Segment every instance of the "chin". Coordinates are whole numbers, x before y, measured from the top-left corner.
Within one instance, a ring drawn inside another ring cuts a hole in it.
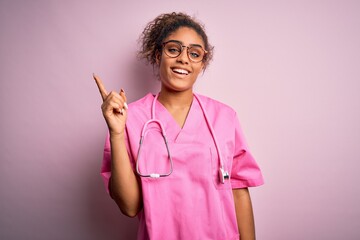
[[[173,84],[163,84],[163,86],[166,90],[176,92],[182,92],[187,91],[193,88],[192,84],[191,86],[187,85],[186,86],[177,84],[175,84],[177,85]]]

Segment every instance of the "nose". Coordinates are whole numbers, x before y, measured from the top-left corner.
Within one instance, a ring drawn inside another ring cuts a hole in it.
[[[188,54],[187,50],[188,51],[187,47],[183,47],[183,48],[180,54],[177,58],[177,61],[182,63],[184,64],[188,64],[190,60],[189,59]]]

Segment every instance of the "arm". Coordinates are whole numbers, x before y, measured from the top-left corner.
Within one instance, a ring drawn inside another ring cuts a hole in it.
[[[140,185],[132,169],[126,147],[124,135],[110,135],[112,161],[111,162],[111,177],[109,183],[110,196],[112,197],[120,209],[123,214],[130,217],[135,217],[142,207]]]
[[[141,208],[141,196],[140,185],[132,169],[126,147],[125,140],[125,127],[127,116],[127,108],[125,92],[121,89],[120,93],[114,92],[107,92],[100,78],[94,75],[93,75],[103,100],[102,109],[103,115],[108,126],[110,135],[111,153],[111,177],[109,181],[109,186],[110,194],[119,207],[122,213],[130,217],[135,217]]]
[[[241,240],[255,240],[255,227],[253,213],[251,200],[249,192],[247,188],[241,188],[239,189],[233,189],[233,193],[235,205],[237,221],[239,231]]]

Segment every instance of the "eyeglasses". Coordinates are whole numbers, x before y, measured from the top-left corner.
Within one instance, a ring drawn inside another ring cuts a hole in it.
[[[163,49],[166,55],[172,58],[177,58],[175,57],[181,56],[180,55],[185,47],[187,48],[187,54],[190,60],[195,63],[201,62],[204,58],[207,52],[207,51],[202,48],[202,46],[198,45],[183,46],[180,42],[172,40],[168,41],[163,43]]]

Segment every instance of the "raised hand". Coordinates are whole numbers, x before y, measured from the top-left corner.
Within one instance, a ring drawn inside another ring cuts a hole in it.
[[[103,102],[101,106],[103,115],[107,124],[109,129],[110,135],[119,135],[124,134],[125,125],[127,116],[127,107],[125,91],[122,88],[119,93],[114,91],[108,93],[103,84],[100,78],[93,73],[93,77],[97,85],[102,98]]]

